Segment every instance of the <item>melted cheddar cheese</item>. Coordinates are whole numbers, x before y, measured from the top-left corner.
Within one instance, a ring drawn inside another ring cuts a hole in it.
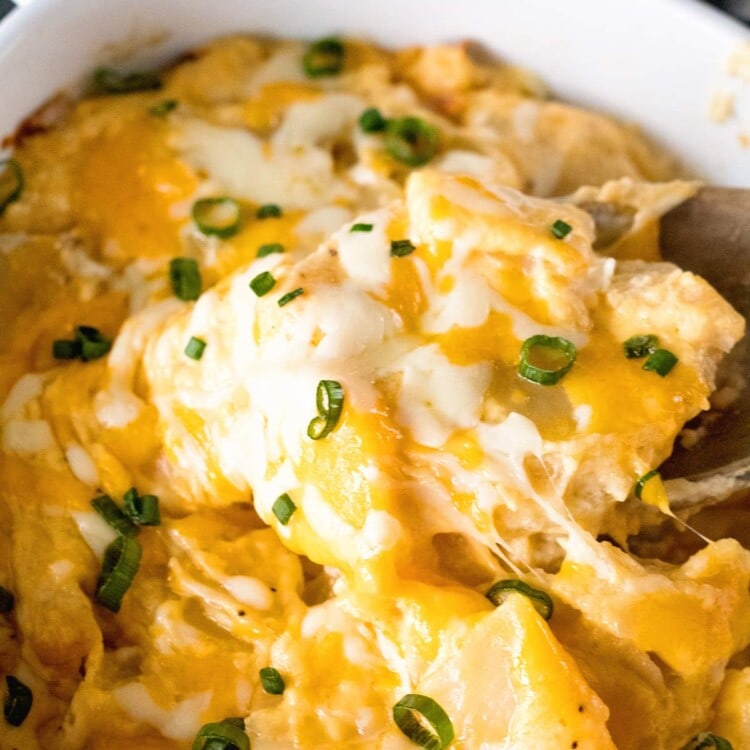
[[[407,693],[430,696],[451,718],[455,749],[677,750],[708,728],[749,748],[744,651],[750,642],[750,554],[733,538],[708,543],[687,559],[646,560],[626,551],[632,535],[653,533],[655,515],[672,513],[660,484],[635,498],[635,482],[665,460],[682,425],[707,407],[718,362],[743,334],[743,321],[705,281],[657,259],[657,218],[696,189],[637,132],[610,119],[549,100],[535,77],[506,66],[475,62],[463,45],[388,52],[362,42],[345,42],[345,64],[337,76],[308,77],[302,43],[237,37],[215,41],[162,73],[161,90],[82,98],[47,131],[24,140],[13,153],[25,176],[24,191],[0,216],[0,584],[15,595],[13,610],[0,616],[0,670],[30,687],[34,702],[19,728],[0,722],[0,748],[188,748],[203,724],[238,716],[255,750],[415,747],[392,719],[392,706]],[[96,594],[105,552],[118,534],[90,505],[103,492],[121,503],[130,487],[159,497],[161,523],[140,529],[142,560],[117,614],[100,605]],[[388,118],[419,117],[439,132],[438,151],[423,168],[411,169],[390,154],[383,133],[363,132],[358,118],[374,106]],[[574,367],[554,386],[531,382],[518,374],[521,346],[536,334],[563,338],[577,349]],[[219,196],[236,200],[242,217],[234,235],[223,238],[203,233],[190,212],[198,200]],[[81,325],[94,326],[114,342],[107,355],[87,362],[54,359],[51,346]],[[679,358],[663,378],[623,354],[623,340],[647,332]],[[552,596],[555,611],[548,621],[518,592],[495,608],[485,595],[493,581],[518,578]],[[318,384],[327,379],[343,388],[343,410],[329,435],[311,440]],[[203,289],[195,302],[178,299],[170,286],[169,263],[174,257],[192,258],[200,269]],[[624,207],[631,222],[605,244],[587,208],[593,201]],[[264,692],[258,671],[271,665],[284,677],[283,695]],[[261,274],[272,274],[274,286],[260,297],[250,285]],[[201,358],[185,355],[191,337],[206,342]],[[257,209],[278,203],[282,215],[259,219]],[[291,518],[278,515],[282,495],[294,504]],[[274,243],[284,251],[258,255],[259,247]]]

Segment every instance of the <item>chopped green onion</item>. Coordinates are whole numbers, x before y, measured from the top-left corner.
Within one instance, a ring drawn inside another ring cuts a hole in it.
[[[53,341],[52,350],[52,354],[55,359],[67,360],[71,360],[79,358],[81,354],[81,343],[76,340],[66,340],[62,339]]]
[[[417,167],[426,163],[436,155],[439,144],[439,135],[436,128],[418,117],[405,117],[388,121],[386,127],[385,144],[387,152],[395,159],[411,167]]]
[[[277,303],[279,307],[283,307],[293,300],[297,297],[303,294],[304,291],[303,288],[299,287],[285,294],[279,298]]]
[[[201,727],[192,744],[192,750],[250,750],[250,741],[245,731],[243,718],[226,718],[220,722],[206,724]]]
[[[365,232],[371,232],[373,228],[373,224],[363,223],[354,223],[350,229],[350,233]]]
[[[320,380],[316,392],[316,403],[318,415],[311,420],[307,429],[307,436],[314,440],[318,440],[328,435],[336,426],[340,418],[344,401],[344,392],[340,382],[332,380]]]
[[[207,344],[205,341],[197,337],[191,337],[183,352],[193,360],[199,361],[202,357]]]
[[[192,208],[192,217],[199,230],[205,235],[223,238],[231,237],[239,231],[241,216],[241,209],[239,203],[231,198],[222,196],[201,199],[195,202]]]
[[[108,94],[121,94],[147,90],[153,90],[161,88],[161,80],[154,72],[136,72],[125,74],[108,67],[100,67],[94,71],[94,81],[95,87],[99,93]]]
[[[270,272],[264,271],[257,275],[250,281],[249,285],[252,290],[258,297],[262,297],[272,290],[276,284],[276,280]]]
[[[547,593],[541,590],[535,588],[518,579],[509,579],[496,582],[486,593],[486,597],[496,606],[500,606],[507,598],[510,593],[518,593],[523,595],[530,599],[534,607],[545,620],[549,620],[553,613],[553,601]]]
[[[282,210],[280,206],[276,204],[264,204],[257,209],[256,216],[259,219],[274,218],[278,218],[282,216]]]
[[[303,60],[304,71],[308,77],[321,77],[335,75],[341,72],[344,62],[345,51],[344,46],[340,40],[331,37],[322,39],[310,45],[304,55]]]
[[[641,369],[654,372],[664,378],[674,367],[678,361],[677,356],[667,349],[659,349],[653,350]]]
[[[14,595],[9,590],[2,586],[0,586],[0,614],[8,614],[13,610],[15,602]]]
[[[706,732],[698,735],[689,742],[682,750],[706,750],[710,749],[719,750],[733,750],[733,746],[729,741],[722,737]]]
[[[6,681],[8,692],[4,702],[4,717],[8,724],[15,727],[21,726],[21,725],[28,715],[31,709],[33,701],[33,695],[31,689],[22,682],[13,676],[7,674]]]
[[[258,258],[266,257],[272,254],[279,254],[284,253],[284,246],[280,243],[268,243],[260,246],[257,251],[256,256]]]
[[[0,217],[9,204],[19,199],[23,191],[24,185],[24,176],[20,165],[18,161],[12,158],[6,160],[0,161]]]
[[[177,257],[171,260],[169,266],[169,277],[173,292],[180,299],[186,301],[193,301],[198,299],[201,293],[202,285],[201,274],[197,261],[191,258]]]
[[[105,355],[110,351],[112,344],[111,340],[104,337],[98,329],[90,326],[77,326],[75,330],[76,339],[80,344],[81,349],[80,356],[81,360],[85,362],[100,358]]]
[[[638,479],[635,485],[635,495],[637,499],[642,499],[642,495],[646,485],[652,478],[661,476],[659,470],[651,470]]]
[[[94,509],[104,520],[110,526],[121,535],[130,536],[134,536],[138,534],[139,529],[133,522],[118,506],[110,496],[106,495],[102,495],[91,500],[91,505]]]
[[[562,220],[558,219],[552,224],[550,232],[557,238],[561,240],[568,236],[572,230],[572,226],[566,222]]]
[[[296,505],[292,500],[288,493],[282,493],[274,502],[272,506],[272,511],[280,523],[285,526],[288,524],[292,516],[296,510]]]
[[[392,711],[394,721],[403,734],[415,744],[428,750],[441,750],[449,745],[454,739],[454,730],[451,720],[442,707],[431,698],[418,694],[408,694],[394,705]]]
[[[123,596],[129,588],[138,570],[142,554],[142,548],[136,539],[131,536],[120,535],[107,546],[104,555],[102,570],[97,583],[96,596],[97,602],[114,613],[119,612]]]
[[[572,367],[576,359],[576,346],[565,338],[542,335],[536,335],[527,339],[522,345],[518,370],[519,374],[528,381],[543,385],[552,385],[558,382]]]
[[[359,117],[359,126],[363,132],[368,133],[379,132],[385,130],[387,123],[386,119],[377,108],[372,107],[365,110]]]
[[[652,334],[647,334],[643,335],[635,335],[627,339],[623,344],[626,358],[631,359],[646,357],[654,352],[659,347],[659,340],[657,336]]]
[[[390,244],[390,255],[394,257],[404,257],[410,254],[417,249],[409,239],[405,239],[403,240],[392,240]]]
[[[259,674],[263,689],[266,693],[274,695],[282,695],[285,689],[285,683],[279,671],[272,667],[267,667],[260,669]]]
[[[173,99],[167,99],[151,106],[148,110],[151,115],[162,118],[173,111],[178,107],[178,101]]]
[[[150,526],[160,525],[160,513],[158,496],[149,494],[143,495],[139,495],[135,487],[133,487],[126,492],[124,496],[124,507],[125,513],[139,525]]]

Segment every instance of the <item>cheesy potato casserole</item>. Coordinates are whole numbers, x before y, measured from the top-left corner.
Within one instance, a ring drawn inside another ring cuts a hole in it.
[[[26,121],[0,171],[0,670],[4,695],[2,750],[235,749],[676,750],[683,748],[749,748],[750,553],[733,539],[706,540],[673,514],[658,470],[684,423],[708,407],[718,363],[743,334],[744,320],[704,280],[658,259],[658,218],[697,190],[634,127],[552,100],[534,75],[484,58],[466,45],[386,51],[361,41],[327,38],[310,44],[239,36],[210,43],[158,74],[98,69],[85,98],[57,97]]]

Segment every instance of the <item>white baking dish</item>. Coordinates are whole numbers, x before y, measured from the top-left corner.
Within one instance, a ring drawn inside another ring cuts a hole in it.
[[[728,54],[750,40],[749,30],[694,0],[473,0],[438,4],[436,0],[381,0],[367,3],[350,0],[81,0],[37,0],[16,11],[0,25],[0,67],[4,84],[0,100],[0,134],[11,132],[18,121],[52,93],[82,78],[94,65],[128,57],[127,65],[149,65],[165,60],[213,36],[243,30],[310,38],[334,32],[367,36],[388,45],[472,38],[502,57],[539,71],[561,97],[613,112],[644,127],[708,179],[727,185],[750,185],[750,83],[729,76],[724,68]],[[720,125],[708,118],[711,97],[718,92],[735,92],[735,116]]]

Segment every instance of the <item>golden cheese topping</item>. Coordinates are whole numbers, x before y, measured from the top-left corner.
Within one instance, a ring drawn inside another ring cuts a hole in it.
[[[656,470],[684,424],[708,407],[717,364],[743,334],[743,320],[705,281],[657,258],[658,218],[696,189],[636,131],[601,115],[551,101],[537,78],[511,67],[475,61],[466,45],[391,52],[355,40],[326,40],[316,45],[236,37],[214,41],[159,75],[113,79],[134,92],[103,92],[69,104],[46,131],[24,139],[12,155],[25,183],[0,213],[0,583],[0,670],[8,679],[0,748],[203,748],[217,730],[255,748],[548,748],[676,750],[709,729],[742,747],[750,738],[741,706],[746,677],[741,655],[750,641],[750,554],[734,539],[703,543],[691,557],[675,548],[669,500]],[[639,533],[658,553],[653,561],[627,551]],[[623,346],[631,337],[650,337],[637,357]]]

